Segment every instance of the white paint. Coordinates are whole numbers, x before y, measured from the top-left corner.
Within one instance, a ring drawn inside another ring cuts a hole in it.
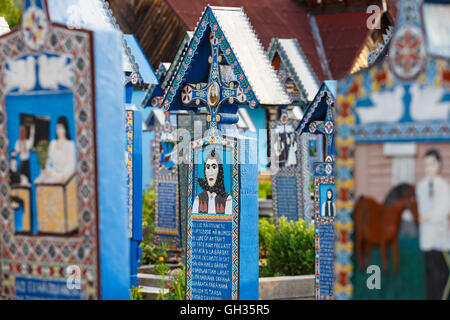
[[[392,157],[398,156],[399,157],[404,156],[402,157],[409,156],[415,156],[417,153],[417,147],[416,143],[385,143],[383,146],[383,153],[385,156]]]
[[[9,26],[5,18],[4,17],[0,17],[0,35],[2,35],[8,33],[10,30]]]
[[[303,85],[306,91],[308,99],[310,100],[314,99],[315,96],[319,90],[320,86],[316,76],[304,55],[300,46],[297,39],[278,39],[280,45],[284,50],[291,64]]]
[[[444,102],[440,102],[447,91],[442,87],[429,86],[425,88],[420,88],[420,85],[416,84],[411,86],[410,91],[412,98],[410,111],[411,113],[411,117],[416,121],[445,120],[449,120],[450,106],[450,101]]]
[[[47,89],[51,89],[55,90],[58,89],[58,85],[61,85],[72,89],[73,83],[73,74],[72,65],[69,63],[67,63],[67,59],[65,56],[55,57],[48,57],[45,55],[40,55],[37,61],[39,68],[39,82],[42,88]]]
[[[254,92],[260,104],[267,105],[290,105],[290,99],[279,81],[277,76],[270,62],[247,17],[242,8],[228,7],[220,7],[210,6],[211,9],[218,22],[219,26],[223,32],[241,67],[250,84],[251,88]]]
[[[450,7],[448,4],[428,3],[423,3],[423,12],[424,26],[427,38],[428,53],[431,54],[443,56],[450,59],[450,36],[449,38],[450,30]]]
[[[303,112],[300,107],[296,106],[294,106],[292,111],[292,115],[293,114],[295,119],[297,120],[301,120],[302,119],[304,115]]]
[[[402,99],[404,95],[404,90],[403,86],[397,86],[393,91],[373,92],[370,98],[374,106],[370,107],[360,107],[356,109],[361,124],[381,122],[386,123],[394,123],[399,121],[404,114],[404,104]]]
[[[25,59],[22,59],[8,62],[8,66],[9,68],[5,70],[5,78],[6,88],[7,92],[17,89],[22,93],[33,89],[36,85],[36,73],[35,68],[36,64],[35,57],[30,56]]]
[[[250,132],[256,132],[256,127],[253,122],[248,112],[244,107],[240,107],[238,111],[239,116],[239,120],[237,126],[241,128],[245,129]]]

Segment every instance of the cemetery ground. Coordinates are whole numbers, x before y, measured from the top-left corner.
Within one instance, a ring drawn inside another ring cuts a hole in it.
[[[260,216],[259,223],[259,288],[260,299],[313,299],[314,295],[314,228],[312,224],[308,226],[304,220],[290,221],[283,217],[275,220],[272,214],[265,216]],[[155,227],[155,190],[153,186],[143,194],[143,227],[144,233],[141,245],[142,251],[141,267],[139,269],[139,288],[132,288],[132,300],[185,300],[185,271],[180,254],[176,255],[168,254],[166,250],[156,248],[153,242],[153,231]],[[271,197],[271,183],[263,180],[259,185],[259,196],[261,200]]]

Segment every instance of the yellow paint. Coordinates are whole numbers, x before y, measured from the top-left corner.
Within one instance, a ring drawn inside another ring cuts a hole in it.
[[[375,82],[373,85],[373,89],[375,92],[379,91],[380,86],[378,82]]]
[[[355,117],[353,116],[348,117],[346,119],[346,123],[350,125],[354,124],[355,122]]]
[[[66,182],[67,183],[54,186],[39,184],[36,185],[36,192],[38,219],[38,230],[42,233],[54,233],[63,234],[68,233],[78,228],[78,210],[77,187],[77,178],[74,176]]]

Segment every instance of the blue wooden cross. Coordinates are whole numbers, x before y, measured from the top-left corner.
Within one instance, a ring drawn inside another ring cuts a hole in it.
[[[220,118],[219,111],[222,104],[227,101],[232,105],[235,101],[240,104],[247,102],[246,101],[246,97],[242,89],[237,81],[233,81],[229,82],[228,86],[224,85],[221,80],[219,64],[221,63],[222,57],[219,52],[219,42],[212,31],[210,34],[211,54],[208,61],[211,64],[209,74],[208,83],[186,84],[183,88],[181,94],[181,100],[183,104],[188,105],[194,102],[198,105],[202,103],[208,106],[209,112],[207,120],[210,124],[211,131],[210,134],[217,131],[217,123],[220,122]]]
[[[332,111],[332,107],[333,101],[331,98],[327,97],[326,99],[327,103],[327,111],[325,120],[320,122],[318,121],[311,122],[309,126],[309,132],[313,134],[320,133],[324,134],[326,138],[326,145],[327,151],[325,159],[325,162],[334,162],[334,148],[333,143],[335,127],[334,123],[334,119]]]

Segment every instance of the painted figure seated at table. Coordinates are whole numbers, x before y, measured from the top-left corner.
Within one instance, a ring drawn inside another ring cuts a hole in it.
[[[77,196],[76,161],[75,146],[70,137],[68,121],[65,117],[59,117],[57,124],[56,133],[57,139],[50,142],[46,164],[45,168],[39,177],[35,180],[38,217],[38,227],[39,233],[64,234],[70,233],[78,228],[78,219],[77,215],[78,209]]]
[[[35,181],[36,184],[46,184],[65,183],[74,174],[76,167],[75,143],[71,140],[67,118],[61,116],[58,120],[56,131],[57,139],[50,142],[45,170],[41,174]]]

